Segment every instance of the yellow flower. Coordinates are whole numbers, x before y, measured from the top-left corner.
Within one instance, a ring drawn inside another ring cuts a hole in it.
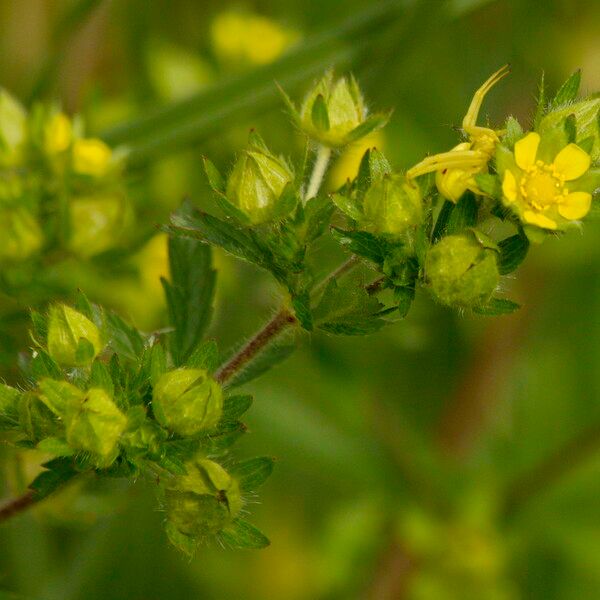
[[[62,113],[56,113],[50,118],[46,124],[44,132],[44,147],[47,153],[51,155],[58,154],[68,149],[72,140],[72,127],[70,119]]]
[[[354,179],[358,172],[361,161],[366,151],[375,147],[381,151],[385,144],[384,133],[380,130],[370,134],[344,149],[343,153],[339,157],[332,168],[329,179],[329,187],[332,189],[338,189],[348,180]]]
[[[108,171],[111,163],[112,155],[112,150],[101,140],[95,138],[77,139],[73,145],[73,168],[77,173],[97,177],[103,177]]]
[[[469,136],[469,141],[461,143],[447,152],[430,156],[408,170],[406,174],[408,178],[414,178],[429,173],[436,172],[436,184],[441,195],[449,200],[456,203],[464,193],[468,190],[481,194],[475,180],[475,174],[487,172],[487,166],[494,153],[496,145],[499,140],[499,133],[489,128],[478,126],[476,123],[483,100],[492,87],[505,76],[509,73],[508,67],[504,66],[490,77],[475,93],[470,106],[463,120],[462,129]]]
[[[514,148],[514,163],[504,172],[502,188],[504,204],[516,212],[524,223],[550,230],[557,230],[568,221],[582,219],[590,210],[592,195],[588,191],[578,190],[575,182],[589,170],[592,158],[582,149],[574,143],[570,143],[559,151],[551,164],[539,159],[538,152],[541,136],[533,131],[517,142]]]

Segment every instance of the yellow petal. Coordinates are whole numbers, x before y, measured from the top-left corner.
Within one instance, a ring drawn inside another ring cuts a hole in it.
[[[505,173],[502,186],[503,193],[505,198],[511,203],[516,201],[517,197],[517,185],[516,180],[513,174],[509,169]]]
[[[566,181],[577,179],[585,173],[590,168],[591,158],[587,153],[575,144],[571,143],[561,150],[554,160],[554,166],[557,172],[563,176]]]
[[[515,143],[514,151],[516,163],[521,169],[525,170],[534,165],[540,140],[539,134],[534,132],[530,133],[522,139]]]
[[[589,211],[591,206],[592,196],[590,193],[578,191],[580,192],[572,192],[568,194],[563,203],[559,205],[559,213],[565,218],[571,220],[582,219]]]
[[[545,229],[556,230],[557,226],[556,222],[542,214],[531,211],[525,211],[523,214],[523,218],[526,223],[534,225],[541,227]]]

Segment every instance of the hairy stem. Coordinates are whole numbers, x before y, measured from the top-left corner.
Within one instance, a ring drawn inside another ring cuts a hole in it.
[[[316,196],[319,191],[331,157],[331,149],[323,145],[320,145],[317,150],[315,162],[313,168],[308,186],[304,195],[304,200],[306,201]]]
[[[35,495],[33,491],[29,491],[22,495],[9,501],[0,508],[0,523],[5,521],[29,508],[37,502]]]
[[[236,374],[242,369],[272,341],[277,337],[286,329],[297,322],[296,318],[287,308],[282,308],[279,312],[256,333],[240,350],[223,365],[219,368],[215,375],[215,380],[222,384],[227,383]]]

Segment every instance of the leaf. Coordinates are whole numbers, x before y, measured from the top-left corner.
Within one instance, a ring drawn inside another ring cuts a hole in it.
[[[357,176],[355,181],[357,194],[362,197],[373,183],[379,181],[385,176],[391,174],[392,170],[391,165],[383,154],[376,148],[371,148],[366,151],[361,160]]]
[[[308,290],[304,290],[302,293],[292,296],[292,305],[296,317],[303,328],[308,331],[313,331],[313,325],[312,314],[310,306],[310,294]]]
[[[478,205],[475,195],[471,192],[467,191],[453,208],[449,215],[446,227],[445,235],[452,235],[460,232],[467,228],[472,227],[477,223]]]
[[[60,379],[63,375],[62,371],[56,362],[47,354],[45,350],[37,349],[33,357],[29,366],[30,375],[33,379],[38,380],[45,377],[56,379]]]
[[[370,116],[347,135],[347,141],[350,143],[357,141],[375,131],[384,127],[388,122],[391,116],[392,112],[374,114]]]
[[[332,216],[335,210],[335,206],[329,197],[325,196],[317,196],[310,199],[303,208],[304,218],[304,234],[303,238],[305,243],[310,244],[320,237],[325,231],[330,222]]]
[[[498,270],[501,275],[505,275],[514,272],[523,261],[527,255],[530,246],[530,242],[524,234],[518,234],[503,240],[498,243],[500,254],[498,260]]]
[[[203,162],[204,168],[210,187],[216,192],[221,194],[225,194],[225,181],[224,179],[214,164],[207,157],[203,157]]]
[[[107,312],[105,316],[105,324],[108,335],[108,343],[115,353],[125,358],[136,361],[142,355],[145,345],[145,341],[142,335],[133,327],[129,325],[114,312]]]
[[[34,493],[36,501],[40,501],[51,494],[73,478],[78,472],[74,467],[72,460],[65,458],[59,458],[43,465],[48,469],[39,474],[29,486]]]
[[[511,314],[520,308],[519,304],[507,299],[497,298],[492,298],[487,305],[475,308],[472,310],[477,314],[485,316],[495,316]]]
[[[223,542],[233,548],[244,549],[262,549],[269,546],[270,542],[264,534],[254,526],[242,519],[235,519],[232,525],[221,532],[220,536]]]
[[[387,245],[381,238],[369,232],[363,231],[347,231],[334,227],[331,232],[334,238],[345,248],[351,253],[366,258],[379,265],[383,264],[388,250]]]
[[[186,360],[186,366],[194,368],[202,368],[212,373],[218,368],[220,358],[217,343],[213,340],[207,340],[196,348],[190,357]]]
[[[435,243],[441,239],[445,235],[449,220],[450,216],[454,209],[455,204],[448,200],[446,200],[442,206],[437,218],[432,236],[432,241]]]
[[[318,94],[313,104],[311,112],[311,119],[313,124],[318,131],[328,131],[330,128],[330,124],[327,105],[322,94]]]
[[[233,422],[238,421],[241,416],[251,407],[254,398],[250,395],[233,395],[225,398],[223,405],[222,421],[229,422]]]
[[[263,249],[259,247],[249,232],[217,218],[212,215],[193,209],[190,205],[185,205],[171,217],[172,226],[166,229],[172,234],[199,240],[222,248],[236,257],[267,268],[269,261]]]
[[[37,445],[37,449],[43,452],[59,457],[65,457],[72,456],[75,452],[64,439],[53,437],[48,437],[41,441]]]
[[[579,91],[581,80],[581,70],[577,70],[565,81],[549,104],[549,110],[553,110],[573,101],[576,99]]]
[[[362,220],[363,215],[362,208],[354,197],[348,193],[334,193],[331,198],[334,205],[343,213],[353,220],[358,221]]]
[[[99,360],[95,360],[92,364],[88,384],[90,388],[101,388],[107,391],[111,398],[114,394],[114,385],[109,370],[105,364]]]
[[[19,419],[18,404],[21,394],[18,390],[9,386],[0,383],[0,427],[6,429],[18,427]]]
[[[352,279],[345,281],[343,285],[339,287],[336,280],[332,279],[327,286],[319,304],[313,313],[315,324],[321,329],[329,333],[340,335],[364,335],[377,332],[386,322],[376,316],[382,307],[376,298],[370,296],[362,285],[358,285]]]
[[[257,378],[261,375],[289,357],[295,350],[297,346],[297,342],[295,332],[288,332],[279,336],[249,362],[227,383],[227,387],[236,387],[249,382]]]
[[[162,280],[168,306],[169,320],[173,330],[169,335],[169,348],[176,367],[182,365],[199,344],[210,322],[212,316],[216,277],[216,273],[212,268],[212,257],[210,247],[195,240],[173,237],[169,238],[169,257],[171,281]]]
[[[255,490],[262,485],[271,474],[274,466],[274,460],[269,457],[258,457],[243,461],[234,465],[230,470],[231,474],[236,477],[242,492],[250,492]]]

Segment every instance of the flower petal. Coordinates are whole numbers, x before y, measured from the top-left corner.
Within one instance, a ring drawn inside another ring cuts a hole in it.
[[[526,170],[534,165],[540,140],[539,134],[532,132],[517,142],[515,144],[514,151],[516,163],[521,169]]]
[[[592,197],[591,193],[578,191],[579,192],[572,192],[567,195],[564,202],[558,208],[560,215],[569,220],[575,220],[583,218],[589,211],[591,206]]]
[[[545,229],[556,230],[557,226],[556,222],[542,214],[531,211],[525,211],[523,214],[523,219],[526,223],[538,226]]]
[[[560,151],[554,160],[554,166],[557,172],[563,176],[566,181],[574,180],[580,177],[589,169],[591,162],[591,157],[585,151],[572,142]]]
[[[503,192],[504,196],[508,201],[512,203],[517,200],[517,185],[516,180],[513,174],[510,170],[506,170],[504,176],[502,187]]]

